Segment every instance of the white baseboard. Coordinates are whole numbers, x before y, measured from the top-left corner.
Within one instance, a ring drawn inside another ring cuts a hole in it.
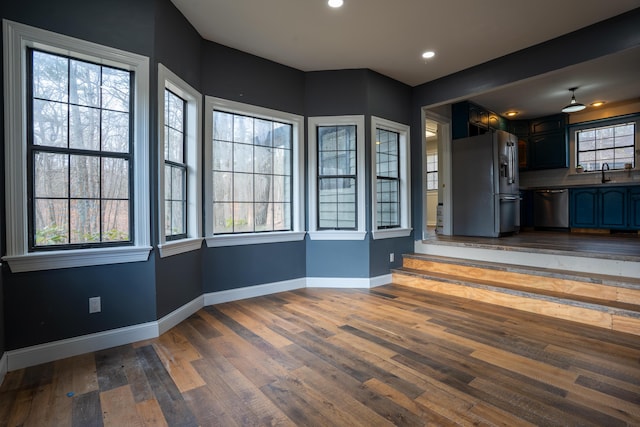
[[[246,287],[215,292],[204,294],[204,305],[206,306],[244,299],[267,295],[275,293],[288,291],[305,288],[306,286],[306,280],[302,278],[285,281]]]
[[[205,306],[299,289],[307,288],[362,288],[366,289],[391,283],[391,274],[371,278],[303,278],[204,294],[175,310],[157,321],[85,335],[5,352],[0,361],[0,384],[6,372],[24,368],[65,358],[148,339],[155,338],[172,328]]]
[[[7,352],[4,352],[2,357],[0,359],[0,386],[1,386],[8,371],[8,359]]]
[[[204,296],[201,295],[190,302],[177,309],[158,320],[158,336],[166,332],[186,319],[204,307]]]
[[[306,288],[334,288],[338,289],[342,288],[349,289],[367,289],[391,283],[391,274],[370,278],[335,278],[313,277],[306,279]]]
[[[71,338],[9,351],[4,354],[8,359],[8,370],[12,371],[86,353],[157,337],[158,333],[158,322],[149,322],[141,324]]]

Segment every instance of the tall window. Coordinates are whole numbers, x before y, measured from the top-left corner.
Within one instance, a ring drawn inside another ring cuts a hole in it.
[[[293,128],[292,124],[217,110],[213,110],[212,166],[213,174],[213,234],[292,231],[292,192]]]
[[[356,126],[352,125],[344,126],[321,126],[317,127],[318,190],[317,194],[318,218],[317,230],[328,229],[357,229],[357,173]]]
[[[36,50],[31,50],[30,105],[28,144],[28,166],[32,183],[28,188],[30,204],[29,209],[30,249],[35,250],[56,247],[92,246],[116,242],[131,242],[131,186],[130,173],[132,161],[131,128],[131,72],[124,70]]]
[[[582,165],[584,169],[588,171],[601,170],[602,166],[606,163],[612,170],[625,168],[625,164],[630,163],[632,168],[635,168],[635,122],[624,122],[622,123],[606,126],[583,129],[576,132],[577,150],[577,164]]]
[[[409,150],[409,126],[374,116],[371,116],[371,125],[372,156],[371,163],[372,172],[371,177],[371,197],[373,201],[371,210],[372,222],[372,239],[379,239],[403,237],[409,236],[411,232],[410,223],[410,173]]]
[[[186,101],[166,88],[165,95],[164,111],[165,115],[164,128],[164,164],[165,235],[167,240],[172,240],[187,237],[187,166],[185,160],[185,115]]]
[[[426,162],[426,176],[427,190],[438,190],[438,157],[437,153],[427,153]]]
[[[147,260],[150,252],[149,207],[149,139],[148,135],[149,59],[143,56],[5,20],[3,24],[5,128],[6,132],[5,165],[7,176],[11,177],[6,186],[6,260],[14,272],[76,267]]]
[[[376,131],[376,171],[377,179],[376,183],[377,205],[377,210],[376,221],[378,229],[400,227],[400,178],[399,141],[400,137],[400,133],[378,128]]]

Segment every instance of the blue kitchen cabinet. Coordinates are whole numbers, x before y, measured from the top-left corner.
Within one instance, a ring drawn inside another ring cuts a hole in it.
[[[599,189],[599,197],[600,207],[599,211],[600,215],[599,220],[599,226],[603,228],[614,229],[624,229],[628,228],[627,219],[627,211],[626,207],[627,203],[627,187],[614,187],[614,188]]]
[[[598,188],[581,188],[579,189],[570,189],[570,226],[573,228],[596,228],[598,225]]]
[[[567,126],[568,120],[566,114],[559,114],[535,119],[530,121],[530,132],[528,143],[529,160],[528,165],[528,169],[543,169],[568,168],[568,149]]]
[[[628,204],[628,210],[629,214],[628,219],[629,224],[632,229],[640,230],[640,187],[634,187],[629,189]]]
[[[612,187],[599,187],[575,188],[570,190],[570,227],[575,228],[598,228],[616,230],[640,230],[640,187],[616,186]]]

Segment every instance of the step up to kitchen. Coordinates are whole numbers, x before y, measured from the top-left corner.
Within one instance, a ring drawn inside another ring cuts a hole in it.
[[[640,279],[615,276],[584,274],[559,270],[430,255],[408,254],[403,256],[403,267],[392,271],[393,283],[444,294],[458,296],[526,311],[628,333],[640,335]]]

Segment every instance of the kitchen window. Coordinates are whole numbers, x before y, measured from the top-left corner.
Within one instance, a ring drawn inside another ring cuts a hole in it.
[[[635,168],[635,155],[636,121],[625,120],[603,126],[582,128],[577,130],[575,134],[577,151],[576,165],[581,165],[585,171],[600,171],[606,162],[610,170],[620,170],[625,169],[625,165],[630,165],[631,168]]]
[[[426,176],[427,190],[438,190],[438,153],[427,153],[426,162]]]
[[[308,130],[309,148],[309,234],[312,240],[362,240],[366,236],[364,189],[365,185],[364,150],[364,116],[337,116],[333,117],[310,117]]]
[[[207,231],[207,242],[209,246],[217,246],[297,240],[304,239],[301,185],[302,157],[301,137],[303,118],[289,113],[208,97],[207,102],[208,127],[207,132],[207,161],[210,186],[206,191],[209,196],[207,218],[210,218]]]
[[[409,135],[409,126],[374,116],[371,119],[372,155],[372,198],[373,202],[372,211],[372,235],[373,239],[379,239],[409,236],[411,232],[410,223],[410,200]]]
[[[163,65],[158,64],[158,103],[160,107],[158,113],[158,130],[162,143],[159,153],[158,174],[159,208],[158,228],[160,241],[158,245],[160,257],[165,257],[199,249],[202,245],[201,216],[202,199],[201,146],[201,130],[202,95]]]
[[[149,254],[148,111],[148,58],[130,53],[5,20],[3,27],[5,61],[5,122],[7,141],[5,164],[7,175],[13,177],[6,187],[7,207],[7,254],[4,258],[14,272],[140,261],[146,260]]]

